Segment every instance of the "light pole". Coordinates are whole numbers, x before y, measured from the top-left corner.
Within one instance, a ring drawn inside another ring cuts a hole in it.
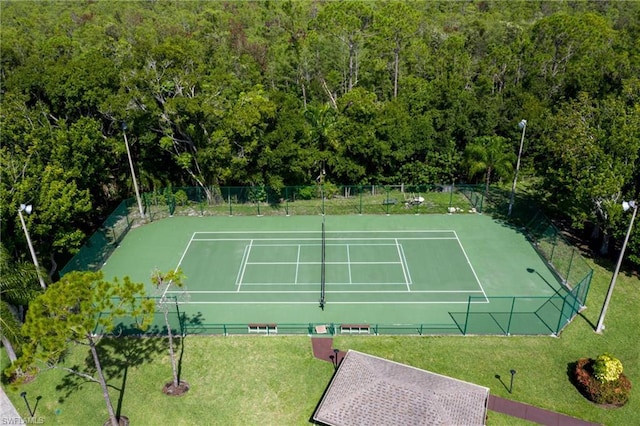
[[[33,210],[32,205],[21,204],[18,212],[21,223],[28,245],[32,258],[36,271],[40,284],[43,289],[46,289],[47,287],[42,277],[39,264],[37,258],[35,251],[33,247],[27,227],[23,216],[21,211],[25,211],[27,214],[31,214],[32,210]]]
[[[630,201],[628,202],[623,202],[623,210],[626,211],[633,207],[633,212],[618,260],[616,267],[611,280],[605,300],[603,305],[595,332],[600,334],[604,328],[604,320],[616,281],[617,276],[619,272],[626,248],[637,212],[638,208],[638,203],[635,201]]]
[[[517,160],[516,168],[511,192],[509,205],[508,210],[508,216],[511,216],[513,206],[517,180],[523,146],[524,141],[527,122],[527,119],[523,119],[519,122],[518,126],[522,129],[522,133]]]
[[[134,167],[127,138],[126,132],[127,126],[126,122],[122,121],[122,127],[126,149],[127,150],[128,160],[130,165],[134,188],[138,205],[141,218],[144,218],[144,211],[141,200],[138,188]]]

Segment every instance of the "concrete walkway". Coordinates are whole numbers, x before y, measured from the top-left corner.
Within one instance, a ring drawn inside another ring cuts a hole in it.
[[[589,422],[562,414],[546,410],[526,404],[511,400],[506,399],[492,395],[489,395],[488,409],[493,411],[498,412],[544,425],[555,426],[595,426],[599,424]]]
[[[22,418],[13,405],[7,396],[3,388],[0,385],[0,424],[21,424]]]
[[[595,426],[599,424],[589,422],[579,419],[518,402],[491,395],[489,394],[488,409],[492,411],[498,412],[544,425],[553,426]],[[337,351],[332,348],[332,338],[328,337],[323,337],[319,338],[313,337],[311,338],[314,357],[333,363],[336,366],[346,353],[342,351]]]

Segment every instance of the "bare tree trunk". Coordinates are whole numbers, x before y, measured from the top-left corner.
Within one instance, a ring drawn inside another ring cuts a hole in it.
[[[8,357],[12,364],[17,360],[17,357],[14,349],[10,341],[4,335],[1,337],[1,341],[6,350]]]
[[[603,235],[600,248],[599,251],[602,256],[606,255],[609,253],[609,249],[610,235],[604,231]]]
[[[489,188],[490,184],[491,174],[492,171],[490,167],[489,169],[488,167],[486,175],[485,190],[485,199],[489,198],[488,197]]]
[[[398,92],[399,69],[399,47],[397,47],[394,52],[394,99],[397,98]]]
[[[177,370],[173,340],[173,336],[171,328],[168,317],[168,307],[164,306],[162,307],[169,340],[169,350],[172,368],[173,378],[173,384],[176,389],[179,385],[179,380]]]
[[[88,339],[91,352],[95,364],[99,379],[99,382],[102,388],[103,394],[109,415],[110,421],[113,426],[119,426],[119,422],[116,416],[109,394],[108,389],[101,366],[93,337],[89,335],[87,338]]]

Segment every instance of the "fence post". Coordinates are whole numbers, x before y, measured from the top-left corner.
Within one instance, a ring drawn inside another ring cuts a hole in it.
[[[463,335],[466,335],[470,309],[471,304],[471,300],[472,296],[468,296],[468,302],[466,315],[463,333]]]
[[[569,261],[568,269],[567,270],[566,277],[564,278],[565,284],[571,288],[569,279],[571,271],[573,261],[576,250],[577,249],[573,248],[571,253],[571,257]]]
[[[288,188],[290,187],[285,187],[285,210],[286,216],[289,216],[289,198],[288,194],[289,190]]]
[[[129,216],[129,210],[127,200],[125,200],[124,204],[125,210],[124,208],[125,214],[125,215],[127,223],[127,228],[130,228],[131,224]]]
[[[509,319],[507,327],[506,334],[508,337],[510,334],[510,327],[514,309],[516,297],[512,297],[512,303],[509,316]]]
[[[560,307],[560,312],[557,326],[555,331],[553,331],[554,335],[556,335],[557,336],[561,328],[563,320],[564,314],[563,316],[565,306],[567,303],[566,296],[562,297],[563,303],[561,309]],[[566,293],[569,294],[571,293]]]
[[[555,251],[557,244],[558,239],[558,235],[557,231],[553,225],[550,225],[551,228],[554,232],[553,238],[553,242],[549,259],[550,262],[553,263],[553,259]]]
[[[448,205],[449,209],[452,207],[452,201],[453,197],[454,189],[455,180],[453,180],[450,189],[450,194],[449,207]]]
[[[386,210],[386,214],[389,215],[389,206],[390,204],[389,199],[390,189],[389,187],[385,187],[386,195],[386,200],[385,204]]]

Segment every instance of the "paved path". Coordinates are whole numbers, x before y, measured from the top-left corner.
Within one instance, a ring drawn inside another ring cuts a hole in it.
[[[502,398],[497,396],[489,395],[488,408],[490,410],[544,425],[553,426],[596,426],[597,424],[543,409],[515,401]],[[330,362],[335,363],[336,354],[339,362],[347,352],[341,351],[336,352],[332,347],[333,339],[329,337],[323,337],[319,338],[313,337],[311,339],[314,357]]]
[[[506,399],[492,395],[489,395],[488,409],[494,411],[506,414],[511,416],[516,417],[540,424],[552,426],[594,426],[599,424],[589,422],[562,414],[546,410],[533,406],[515,401]]]
[[[3,388],[0,385],[0,424],[20,424],[22,419],[21,417],[7,396]]]

